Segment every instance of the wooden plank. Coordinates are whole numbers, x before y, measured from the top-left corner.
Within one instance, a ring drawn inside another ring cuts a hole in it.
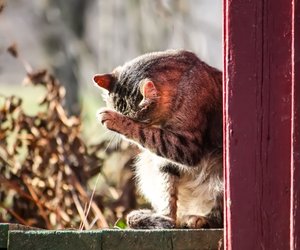
[[[293,49],[292,53],[293,65],[293,84],[292,97],[293,103],[292,110],[293,114],[292,121],[292,161],[291,168],[292,166],[291,177],[292,188],[291,191],[291,232],[290,249],[295,250],[300,248],[300,0],[294,0],[293,19]]]
[[[21,231],[30,230],[36,230],[37,228],[30,227],[18,224],[10,223],[0,223],[0,249],[5,249],[7,248],[8,234],[9,230],[23,230]]]
[[[230,249],[252,249],[290,249],[290,224],[289,220],[290,208],[290,185],[291,175],[289,167],[291,163],[291,103],[292,69],[291,55],[292,33],[292,0],[254,0],[250,1],[236,0],[226,0],[224,17],[225,47],[224,81],[225,159],[225,215],[226,219],[225,248]]]
[[[171,250],[175,249],[180,250],[215,250],[220,249],[220,240],[223,235],[223,230],[219,229],[203,230],[204,229],[194,230],[179,230],[175,229],[173,230],[91,230],[87,231],[69,230],[48,230],[26,231],[9,231],[8,249],[13,250],[23,250],[40,249],[38,250],[58,249],[67,250],[80,249],[127,250],[143,250],[160,249]]]
[[[20,250],[18,249],[27,250],[35,249],[44,250],[56,249],[63,250],[86,249],[92,250],[102,249],[101,244],[101,230],[97,231],[93,230],[89,231],[67,230],[38,230],[36,231],[9,231],[8,238],[8,249],[11,250]]]
[[[7,240],[8,236],[9,224],[5,223],[1,223],[0,226],[0,249],[6,249],[7,247]]]
[[[219,243],[221,238],[223,234],[223,230],[218,229],[204,230],[182,230],[177,230],[103,230],[102,237],[103,240],[102,244],[102,248],[106,250],[113,250],[117,249],[128,250],[153,250],[151,249],[171,250],[175,249],[180,250],[192,250],[196,249],[201,250],[215,250],[219,249]]]

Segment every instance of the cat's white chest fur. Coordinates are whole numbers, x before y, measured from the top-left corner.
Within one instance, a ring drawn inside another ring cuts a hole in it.
[[[216,197],[223,192],[223,181],[218,171],[211,171],[217,168],[216,165],[222,163],[208,156],[203,158],[199,166],[193,167],[182,167],[182,170],[176,184],[178,189],[177,210],[177,217],[181,217],[185,215],[197,215],[204,216],[208,214],[215,205]],[[140,191],[158,212],[166,206],[168,201],[166,191],[167,174],[161,172],[160,167],[168,161],[146,150],[140,154],[139,159],[136,165],[136,175]]]

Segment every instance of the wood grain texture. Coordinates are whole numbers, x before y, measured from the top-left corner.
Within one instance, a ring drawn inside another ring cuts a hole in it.
[[[201,229],[195,230],[120,230],[111,229],[113,230],[89,230],[85,231],[73,230],[61,230],[13,231],[9,231],[8,244],[8,249],[13,250],[26,250],[37,249],[41,250],[58,249],[64,250],[83,249],[121,250],[150,250],[154,249],[169,250],[218,250],[221,245],[223,230],[219,229],[211,229],[205,230]]]
[[[290,238],[290,249],[295,250],[300,248],[300,0],[295,0],[293,6],[293,44],[292,48],[293,70],[292,101],[293,99],[292,114],[293,112],[292,123],[292,148],[291,181],[292,185],[291,192],[291,215],[290,219],[291,225]]]
[[[292,8],[293,0],[254,0],[250,1],[236,0],[226,0],[225,4],[224,27],[225,52],[224,79],[225,158],[225,208],[226,219],[225,245],[227,249],[290,249],[290,228],[291,166],[291,139],[292,75]]]

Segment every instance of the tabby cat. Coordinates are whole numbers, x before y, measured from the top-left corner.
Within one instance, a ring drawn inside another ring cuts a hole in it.
[[[202,61],[192,52],[181,50],[169,50],[162,52],[149,53],[136,58],[115,69],[112,73],[93,76],[95,84],[108,91],[106,102],[108,107],[100,110],[98,116],[101,123],[108,129],[116,132],[138,145],[142,151],[136,163],[136,174],[139,189],[153,206],[153,210],[136,210],[128,214],[127,223],[130,228],[148,229],[153,228],[203,228],[222,227],[223,221],[223,188],[222,165],[222,73]]]

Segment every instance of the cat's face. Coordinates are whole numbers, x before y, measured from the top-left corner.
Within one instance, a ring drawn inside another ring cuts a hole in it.
[[[116,68],[113,72],[108,74],[97,75],[93,78],[96,85],[108,91],[108,95],[106,99],[108,107],[112,108],[126,116],[138,121],[149,124],[161,126],[172,121],[175,117],[172,108],[175,99],[180,99],[178,83],[183,79],[185,72],[193,67],[196,59],[195,55],[189,52],[178,50],[170,50],[163,52],[156,52],[145,54],[125,63],[123,66]]]
[[[118,67],[111,73],[107,74],[103,74],[94,76],[94,82],[101,88],[106,90],[106,94],[105,99],[107,106],[121,113],[126,116],[138,121],[146,123],[155,123],[156,117],[154,112],[158,105],[159,96],[159,92],[155,85],[151,79],[147,78],[137,75],[128,74],[127,70],[122,67]]]

